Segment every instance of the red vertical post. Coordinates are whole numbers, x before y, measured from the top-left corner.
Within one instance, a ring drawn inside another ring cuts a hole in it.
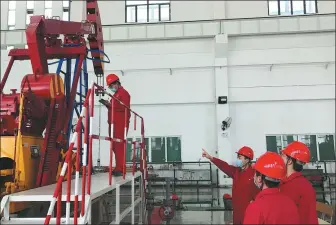
[[[71,153],[74,147],[75,135],[74,135],[70,143],[70,145],[66,153],[66,156],[64,164],[63,164],[61,172],[57,182],[56,185],[53,195],[53,199],[51,201],[48,211],[47,215],[44,222],[45,225],[49,224],[51,217],[57,198],[62,187],[62,183],[64,179],[65,174],[68,166],[68,164],[71,159]],[[76,135],[78,123],[76,126],[76,131],[75,133]],[[81,123],[81,117],[78,122],[79,123]]]
[[[75,182],[76,180],[75,189],[75,193],[74,210],[74,224],[77,225],[78,223],[77,217],[78,215],[78,188],[79,182],[78,184],[79,178],[80,160],[81,143],[82,137],[82,123],[80,123],[79,126],[79,130],[77,139],[77,143],[76,160],[76,169],[75,176],[76,174]],[[85,105],[82,110],[85,111],[86,111]]]
[[[56,220],[56,224],[61,224],[61,214],[62,198],[62,184],[58,195],[57,201],[57,205]]]
[[[112,176],[113,164],[112,166],[113,158],[113,150],[114,134],[113,136],[114,130],[114,122],[113,124],[114,116],[114,100],[113,98],[111,99],[110,114],[111,120],[109,136],[110,140],[110,155],[109,172],[109,185],[112,185]]]
[[[92,86],[90,98],[90,120],[89,145],[88,165],[88,175],[87,190],[87,194],[90,195],[91,191],[91,182],[92,164],[92,145],[93,140],[92,136],[93,128],[94,107],[94,99],[95,89],[95,85],[93,84]]]
[[[65,174],[67,170],[69,161],[71,160],[71,155],[74,145],[75,140],[76,142],[76,138],[78,131],[78,127],[81,122],[82,124],[82,116],[80,116],[75,129],[75,132],[72,138],[68,149],[66,153],[65,161],[63,164],[61,172],[56,184],[55,191],[54,189],[53,197],[51,201],[49,206],[47,215],[45,219],[44,224],[47,225],[50,223],[52,213],[54,209],[55,203],[56,205],[57,198],[62,188],[62,183],[64,179]]]

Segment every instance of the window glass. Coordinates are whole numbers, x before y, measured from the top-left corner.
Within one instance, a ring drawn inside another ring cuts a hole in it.
[[[149,22],[158,22],[159,20],[159,5],[149,5]]]
[[[45,9],[45,17],[47,18],[51,18],[52,16],[52,9]]]
[[[161,4],[168,3],[171,1],[167,0],[169,1],[165,0],[160,0],[156,1],[152,0],[154,1],[149,1],[149,4]]]
[[[335,154],[334,139],[333,135],[318,135],[317,137],[318,141],[320,157],[320,161],[326,160],[335,160]]]
[[[63,16],[62,20],[67,21],[69,20],[69,11],[65,11],[63,12]]]
[[[137,9],[137,22],[144,23],[142,22],[147,22],[147,5],[143,6],[138,6]]]
[[[280,1],[280,15],[291,15],[291,2],[288,0],[284,0],[286,1]]]
[[[269,1],[269,6],[268,4],[269,8],[269,15],[278,15],[278,1]]]
[[[161,21],[169,21],[170,18],[169,13],[170,15],[169,9],[169,5],[161,5],[160,9],[161,11]]]
[[[126,5],[138,5],[147,4],[147,1],[126,1]]]
[[[293,15],[297,15],[304,14],[304,2],[302,1],[294,1],[292,2],[293,6]]]
[[[306,6],[306,13],[308,14],[312,13],[316,13],[317,12],[316,7],[316,2],[314,0],[312,1],[307,1],[305,2]]]
[[[11,26],[15,25],[16,20],[15,19],[15,11],[14,10],[12,11],[8,11],[8,25]]]
[[[27,9],[34,9],[34,1],[27,1]]]
[[[45,1],[45,8],[52,8],[52,1]]]
[[[9,1],[9,10],[15,10],[16,8],[16,1]]]
[[[132,7],[127,7],[127,22],[135,22],[135,6],[130,6]]]
[[[68,8],[69,6],[69,0],[65,1],[63,1],[63,6],[64,8]]]
[[[30,22],[30,17],[34,15],[32,14],[28,14],[27,12],[26,17],[26,24],[28,25]]]

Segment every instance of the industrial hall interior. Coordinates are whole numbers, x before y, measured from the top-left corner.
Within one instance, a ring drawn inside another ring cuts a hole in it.
[[[0,224],[134,224],[138,225],[181,224],[336,224],[335,57],[335,0],[214,0],[194,1],[182,0],[67,0],[1,1],[0,168]]]

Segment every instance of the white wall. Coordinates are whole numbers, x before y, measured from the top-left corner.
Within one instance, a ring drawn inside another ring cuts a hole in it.
[[[186,21],[203,20],[226,19],[243,18],[266,17],[268,16],[268,8],[267,1],[171,1],[171,21]],[[121,24],[125,23],[125,1],[99,1],[99,6],[103,25]],[[26,1],[17,1],[16,25],[16,29],[25,29],[26,11]],[[76,21],[81,21],[84,16],[84,1],[72,1],[71,6],[71,20]],[[331,13],[335,13],[335,1],[318,1],[318,14]],[[8,10],[8,2],[4,1],[1,1],[1,30],[7,30]],[[53,16],[62,16],[62,1],[53,1],[53,8],[52,10]],[[40,2],[36,1],[34,10],[35,14],[44,14],[44,1]]]
[[[335,33],[320,33],[322,34],[269,36],[259,37],[241,37],[233,38],[229,41],[230,45],[229,63],[239,65],[250,65],[243,67],[229,67],[229,82],[230,98],[232,102],[230,106],[230,114],[233,118],[232,131],[232,144],[235,149],[244,142],[257,150],[257,158],[266,148],[265,134],[334,133],[335,129],[335,63],[334,48],[335,44]],[[299,64],[278,65],[276,63],[297,63]],[[315,62],[334,62],[329,64]]]

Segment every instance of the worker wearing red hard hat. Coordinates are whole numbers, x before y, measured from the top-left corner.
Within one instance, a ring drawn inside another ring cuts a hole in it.
[[[128,133],[129,122],[130,118],[130,111],[117,101],[111,97],[110,103],[113,107],[114,112],[113,117],[113,136],[114,138],[123,140],[124,138],[125,126]],[[114,97],[121,101],[124,105],[130,108],[130,95],[121,85],[119,78],[116,74],[109,74],[106,78],[106,82],[108,89],[112,92]],[[126,165],[124,145],[123,142],[116,142],[116,140],[113,144],[113,150],[115,154],[115,158],[116,164],[114,171],[113,169],[112,175],[117,176],[121,176],[124,169]],[[109,136],[111,136],[111,107],[108,107],[108,116],[109,132]],[[124,123],[126,118],[126,124]],[[126,110],[126,115],[124,114]]]
[[[287,196],[279,192],[280,181],[285,178],[286,172],[285,164],[282,159],[277,153],[271,152],[265,152],[257,161],[255,165],[255,171],[254,182],[257,187],[261,189],[261,191],[256,197],[255,201],[250,204],[246,209],[243,224],[299,224],[299,217],[298,210],[294,202]]]
[[[281,151],[281,155],[287,169],[286,175],[286,179],[284,179],[280,186],[280,191],[290,197],[294,201],[298,208],[300,217],[300,224],[318,224],[318,219],[316,209],[316,194],[314,189],[309,181],[302,175],[303,165],[310,162],[310,151],[308,147],[302,142],[294,141],[288,145],[285,149]]]
[[[217,167],[231,178],[233,179],[232,194],[233,221],[233,224],[242,224],[244,216],[245,210],[251,201],[253,201],[255,197],[260,190],[256,187],[253,181],[254,174],[255,170],[251,166],[251,162],[253,159],[254,155],[253,151],[250,147],[244,146],[237,151],[237,158],[235,166],[227,164],[228,163],[210,155],[203,149],[202,156],[207,158],[213,162]]]

